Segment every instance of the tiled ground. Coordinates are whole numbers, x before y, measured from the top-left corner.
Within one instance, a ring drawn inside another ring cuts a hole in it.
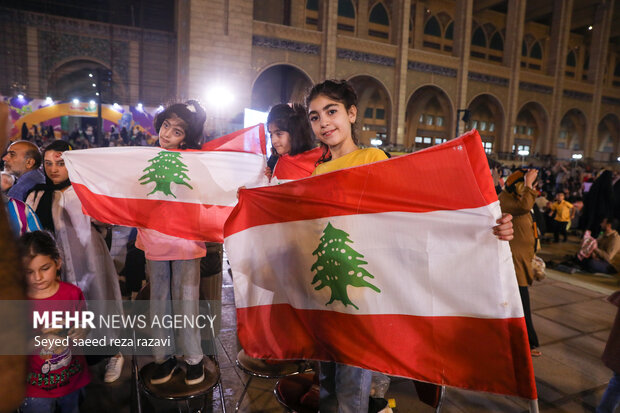
[[[541,344],[542,357],[533,359],[539,398],[539,411],[547,413],[569,413],[594,412],[612,372],[601,364],[600,357],[615,314],[615,308],[603,299],[617,287],[617,280],[583,275],[577,277],[549,270],[547,279],[536,283],[530,290],[534,322]],[[230,276],[224,273],[222,329],[218,337],[218,350],[227,409],[231,413],[248,377],[234,366],[239,347],[236,336],[234,299]],[[528,412],[528,402],[520,399],[448,388],[446,392],[441,412],[456,413],[513,412]],[[114,384],[104,385],[97,381],[90,385],[82,412],[131,412],[130,404],[132,385],[130,363],[127,359],[122,378]],[[274,380],[254,379],[240,410],[244,412],[284,412],[273,396]],[[411,381],[394,377],[386,397],[395,399],[398,413],[431,412],[435,410],[419,402]],[[577,240],[572,238],[568,244],[545,245],[542,254],[545,258],[560,257],[577,248]],[[188,406],[161,401],[149,403],[146,399],[143,411],[171,412]],[[219,393],[216,389],[206,411],[220,411]],[[99,375],[104,367],[102,362],[93,369]],[[193,402],[189,407],[198,408],[199,403]]]

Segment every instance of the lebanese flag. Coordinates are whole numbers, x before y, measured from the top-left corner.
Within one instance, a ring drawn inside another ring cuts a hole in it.
[[[259,144],[246,146],[250,152],[180,150],[167,150],[156,147],[121,147],[89,149],[63,152],[63,158],[69,172],[69,177],[86,214],[101,222],[132,227],[147,228],[169,235],[198,241],[223,242],[223,225],[237,201],[237,189],[242,186],[250,187],[266,185],[268,180],[264,177],[265,157],[261,151],[252,152]],[[264,136],[264,127],[258,126],[242,130],[236,137],[246,143]],[[229,139],[221,147],[244,147],[235,144],[235,140]]]
[[[238,204],[225,224],[225,245],[233,272],[239,341],[251,357],[267,359],[309,359],[333,361],[436,384],[523,397],[532,400],[537,399],[534,375],[522,306],[508,242],[498,240],[491,231],[501,213],[479,134],[475,130],[464,136],[416,153],[274,186],[242,190]]]
[[[323,154],[323,147],[318,147],[313,149],[306,151],[296,155],[285,155],[279,156],[272,175],[272,184],[274,179],[276,183],[282,183],[307,177],[311,175],[315,168],[318,160]]]

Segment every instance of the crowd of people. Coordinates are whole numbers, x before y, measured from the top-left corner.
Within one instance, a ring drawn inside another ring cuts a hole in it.
[[[157,143],[157,137],[139,127],[134,126],[129,129],[122,127],[119,129],[116,125],[111,125],[108,130],[104,132],[99,140],[97,137],[97,128],[86,124],[83,128],[76,124],[70,132],[62,129],[56,130],[50,125],[38,125],[34,124],[29,127],[25,122],[21,129],[21,140],[31,142],[39,147],[43,147],[53,141],[58,139],[66,141],[75,149],[86,149],[96,147],[140,146],[149,146]]]
[[[77,131],[58,140],[44,127],[45,134],[34,133],[10,144],[3,158],[2,195],[15,236],[20,237],[26,270],[27,296],[34,301],[71,298],[79,308],[84,299],[122,302],[118,268],[110,249],[110,226],[85,216],[68,175],[62,154],[73,149],[93,146],[93,135]],[[620,208],[620,175],[607,170],[597,170],[581,165],[557,163],[551,167],[508,168],[490,161],[503,215],[492,230],[497,239],[510,242],[525,315],[532,356],[541,356],[530,314],[528,288],[534,279],[532,261],[538,241],[553,233],[555,242],[566,241],[568,230],[576,228],[595,237],[602,233],[587,259],[604,259],[610,264],[620,244],[610,247],[604,237],[617,237]],[[303,174],[316,175],[386,159],[389,155],[377,148],[360,148],[356,136],[357,94],[348,82],[328,80],[312,87],[303,104],[273,106],[266,123],[273,147],[265,175],[273,181],[280,161],[310,152],[316,155],[315,167]],[[138,228],[135,246],[142,251],[153,305],[171,300],[199,301],[200,259],[208,252],[204,243],[171,237],[149,229]],[[320,362],[320,412],[362,412],[389,409],[381,394],[373,393],[373,385],[390,381],[379,373],[335,362]],[[78,412],[79,393],[89,381],[88,360],[77,357],[59,367],[55,381],[41,379],[50,371],[43,371],[42,355],[32,355],[29,364],[26,398],[21,407],[23,412],[52,411],[57,406],[64,412]],[[151,143],[142,132],[112,129],[102,145],[154,144],[164,149],[196,149],[200,147],[206,115],[198,101],[171,104],[156,116],[154,125],[158,135]],[[191,386],[204,380],[203,356],[198,331],[184,329],[181,333],[186,351],[181,354],[155,353],[156,368],[150,380],[153,386],[168,382],[184,357],[186,385]],[[117,349],[109,354],[104,382],[114,382],[120,375],[124,357]],[[81,336],[84,331],[74,330],[70,335]],[[616,406],[620,395],[612,392]],[[75,374],[61,374],[65,369]]]

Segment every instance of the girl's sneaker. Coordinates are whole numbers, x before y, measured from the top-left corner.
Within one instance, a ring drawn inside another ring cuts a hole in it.
[[[177,367],[177,361],[175,357],[171,357],[163,363],[159,364],[156,368],[150,380],[151,384],[162,384],[167,382],[171,379],[173,374]]]
[[[187,364],[185,383],[188,385],[193,385],[201,383],[204,379],[204,374],[203,359],[197,364],[193,365]]]
[[[118,354],[110,358],[107,363],[105,372],[104,377],[104,383],[111,383],[117,380],[121,375],[124,362],[124,358],[122,354],[118,352]]]

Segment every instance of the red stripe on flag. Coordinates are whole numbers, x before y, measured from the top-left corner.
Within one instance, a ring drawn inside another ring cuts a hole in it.
[[[308,359],[336,361],[390,374],[442,385],[523,397],[532,400],[537,398],[536,387],[529,385],[535,381],[524,318],[496,319],[484,319],[464,317],[427,317],[404,315],[355,315],[323,310],[298,310],[287,304],[237,308],[238,335],[242,346],[251,357],[270,359]],[[341,326],[347,326],[345,334]]]
[[[168,235],[200,241],[215,242],[223,242],[223,225],[233,208],[229,206],[209,205],[171,201],[140,199],[116,198],[91,192],[85,185],[73,183],[74,188],[82,204],[82,208],[86,214],[102,222],[130,227],[149,228]],[[144,211],[150,211],[146,215]]]
[[[266,155],[266,143],[264,125],[262,124],[258,124],[212,140],[203,144],[201,150],[204,151],[222,151],[245,152]]]
[[[323,153],[323,147],[318,147],[296,155],[284,155],[279,157],[273,172],[273,176],[280,179],[291,180],[299,179],[307,177],[311,175],[315,168],[316,163]]]
[[[438,210],[456,210],[482,207],[497,201],[497,197],[484,151],[478,132],[474,130],[458,138],[420,152],[370,164],[338,171],[276,186],[240,190],[239,201],[225,226],[225,237],[254,226],[291,221],[314,219],[332,216],[400,211],[405,212],[428,212]]]

